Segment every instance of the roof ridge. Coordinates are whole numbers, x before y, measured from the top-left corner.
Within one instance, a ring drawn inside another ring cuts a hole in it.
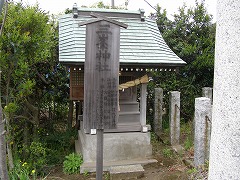
[[[90,12],[94,11],[95,12],[99,11],[100,12],[107,12],[114,13],[112,12],[120,13],[135,14],[139,14],[140,16],[141,12],[142,11],[138,10],[133,11],[135,10],[120,9],[114,9],[98,8],[92,8],[78,7],[78,10],[81,11],[86,11]]]

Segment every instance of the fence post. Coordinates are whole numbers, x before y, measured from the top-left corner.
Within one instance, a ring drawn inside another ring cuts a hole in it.
[[[179,145],[180,131],[180,92],[176,91],[171,91],[170,94],[169,98],[170,105],[169,109],[170,133],[170,142],[172,146]]]
[[[210,159],[209,158],[209,149],[210,141],[211,121],[211,114],[212,110],[211,99],[205,97],[195,98],[195,113],[194,117],[195,123],[194,145],[194,163],[195,167],[197,167],[204,164],[206,160]]]
[[[212,104],[213,94],[213,88],[209,87],[203,87],[202,90],[202,97],[205,97],[210,98]]]
[[[163,109],[162,111],[163,105],[162,107],[163,103],[163,89],[161,88],[155,88],[155,92],[154,109],[154,115],[153,130],[159,138],[162,132],[162,121]]]

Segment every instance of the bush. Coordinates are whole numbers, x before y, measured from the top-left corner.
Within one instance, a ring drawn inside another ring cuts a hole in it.
[[[63,170],[65,174],[75,174],[80,172],[80,167],[83,162],[83,160],[82,156],[74,153],[73,153],[69,154],[69,155],[65,157],[65,161],[63,163]]]

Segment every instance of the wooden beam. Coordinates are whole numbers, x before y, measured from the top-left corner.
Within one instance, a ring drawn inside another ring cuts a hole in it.
[[[146,84],[141,84],[141,92],[140,107],[140,122],[142,126],[146,126],[146,102],[147,94],[146,96],[147,90],[147,84],[145,83]]]
[[[124,28],[125,28],[125,29],[129,26],[125,24],[117,21],[115,20],[113,20],[107,17],[103,16],[99,14],[94,13],[90,13],[90,16],[94,17],[97,19],[92,19],[87,21],[81,22],[78,24],[80,28],[80,26],[91,24],[94,23],[101,21],[106,21],[108,22]]]
[[[99,14],[95,13],[91,13],[89,14],[93,17],[97,17],[95,18],[101,19],[113,24],[117,25],[126,29],[128,26],[128,25],[115,20],[113,20],[109,18]]]
[[[79,25],[79,27],[85,25],[94,23],[104,20],[100,18],[95,18],[97,19],[92,19],[87,21],[81,22],[77,25]]]

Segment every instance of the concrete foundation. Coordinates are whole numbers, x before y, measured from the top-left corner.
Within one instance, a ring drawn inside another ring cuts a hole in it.
[[[138,164],[151,158],[152,154],[152,146],[150,142],[150,132],[145,133],[139,132],[126,132],[124,133],[104,133],[104,143],[103,158],[105,164],[112,164],[110,166],[119,165],[119,162],[126,162],[125,165],[130,163],[127,161],[131,161],[138,160]],[[91,171],[95,171],[96,151],[96,135],[86,134],[81,130],[79,130],[78,139],[80,153],[83,155],[84,163],[83,165],[84,169],[80,169],[82,173],[85,170]]]

